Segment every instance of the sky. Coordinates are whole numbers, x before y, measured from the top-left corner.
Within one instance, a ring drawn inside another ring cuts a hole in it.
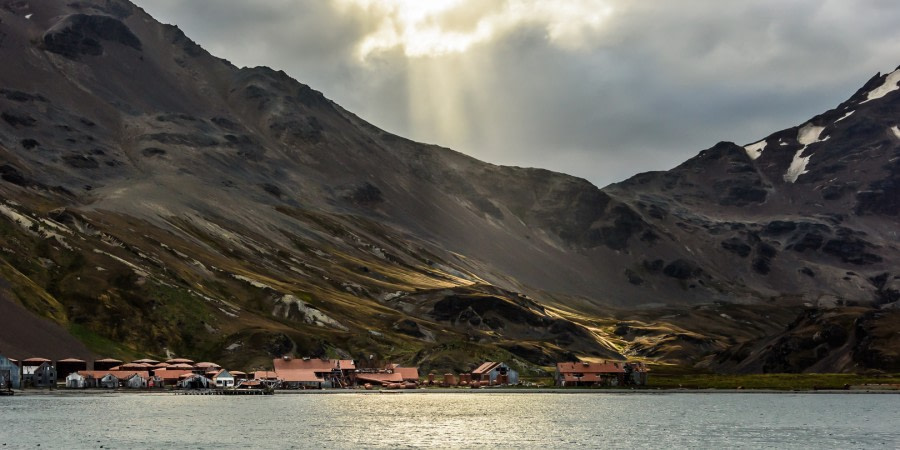
[[[210,52],[239,66],[266,66],[282,70],[382,129],[422,142],[442,145],[494,164],[547,168],[584,178],[601,187],[650,170],[667,170],[722,140],[745,145],[839,105],[877,72],[890,72],[900,64],[900,6],[895,0],[756,0],[752,2],[711,0],[281,0],[136,0],[137,4],[162,22],[174,24]]]

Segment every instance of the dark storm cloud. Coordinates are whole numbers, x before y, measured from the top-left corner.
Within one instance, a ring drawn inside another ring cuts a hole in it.
[[[584,177],[601,186],[641,171],[667,169],[723,139],[746,144],[779,129],[798,124],[844,100],[876,72],[891,70],[900,62],[900,4],[890,1],[826,2],[808,0],[794,1],[721,2],[708,0],[608,2],[612,11],[597,28],[578,34],[576,45],[554,40],[543,18],[503,20],[490,37],[473,44],[464,52],[408,57],[401,46],[382,49],[360,59],[359,44],[378,30],[388,12],[372,6],[348,7],[346,0],[281,0],[262,2],[227,0],[146,0],[137,2],[160,20],[176,24],[208,50],[239,65],[266,65],[284,70],[377,125],[413,139],[445,145],[494,163],[543,167]],[[479,17],[497,13],[505,2],[463,2],[442,20],[470,33]],[[603,0],[581,1],[594,6]]]

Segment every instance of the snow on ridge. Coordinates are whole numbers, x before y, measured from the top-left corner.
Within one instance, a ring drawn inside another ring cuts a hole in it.
[[[856,112],[854,111],[856,110],[851,110],[851,111],[846,113],[845,115],[838,119],[833,123],[835,123],[839,122],[847,118]]]
[[[803,152],[807,147],[805,146],[796,152],[790,165],[783,177],[786,182],[795,183],[800,175],[807,173],[806,167],[812,155],[804,157],[801,156]]]
[[[831,136],[827,136],[823,139],[819,138],[826,127],[816,126],[811,123],[808,123],[801,127],[798,132],[797,141],[804,146],[796,152],[788,169],[783,177],[786,182],[795,183],[800,175],[807,173],[806,167],[812,155],[802,156],[803,152],[811,145],[815,143],[827,140]]]
[[[798,133],[797,140],[801,145],[807,146],[817,142],[823,141],[820,136],[825,127],[816,126],[811,123],[808,123],[799,129]]]
[[[900,139],[900,126],[895,126],[891,127],[891,130],[895,136],[896,137],[899,139]]]
[[[861,102],[862,103],[881,98],[893,91],[900,89],[897,82],[900,82],[900,69],[898,69],[886,76],[884,83],[880,86],[870,91],[867,95],[867,99]]]
[[[767,144],[766,140],[763,140],[756,143],[745,146],[744,148],[751,160],[755,160],[760,157]]]

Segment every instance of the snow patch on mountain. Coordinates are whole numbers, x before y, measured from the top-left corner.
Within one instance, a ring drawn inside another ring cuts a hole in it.
[[[865,103],[869,101],[881,98],[893,91],[897,90],[900,86],[898,86],[898,82],[900,82],[900,68],[891,73],[885,78],[885,82],[880,86],[874,89],[867,94],[867,99],[860,103]]]
[[[838,119],[833,123],[835,123],[839,122],[847,118],[856,112],[854,111],[856,110],[852,110],[848,112],[845,115]]]
[[[766,140],[763,140],[756,143],[745,146],[744,148],[751,160],[755,160],[760,157],[767,144]]]
[[[807,173],[806,167],[812,155],[802,156],[803,152],[811,145],[818,142],[822,142],[828,139],[827,135],[824,139],[820,138],[824,127],[814,125],[809,122],[798,130],[797,141],[804,146],[796,152],[788,169],[783,177],[786,182],[795,183],[800,175]]]
[[[786,182],[795,183],[800,175],[807,173],[806,167],[812,155],[807,156],[805,157],[801,156],[806,147],[804,147],[796,152],[790,165],[787,171],[784,175],[784,179]]]
[[[895,126],[891,127],[891,130],[895,136],[896,137],[899,139],[900,139],[900,126]]]
[[[815,126],[809,123],[800,128],[798,134],[797,141],[804,146],[808,146],[814,143],[823,141],[824,140],[819,138],[821,134],[825,127]]]

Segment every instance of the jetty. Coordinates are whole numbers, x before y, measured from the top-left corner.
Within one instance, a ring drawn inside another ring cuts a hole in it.
[[[175,391],[176,395],[274,395],[274,389],[194,389],[192,390],[181,390]]]

